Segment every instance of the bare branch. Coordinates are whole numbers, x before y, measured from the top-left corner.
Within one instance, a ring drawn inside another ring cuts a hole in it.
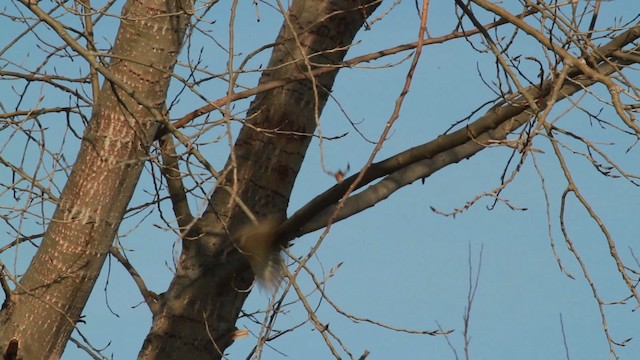
[[[384,176],[384,179],[362,192],[352,196],[337,215],[336,220],[338,221],[372,206],[400,188],[420,179],[424,179],[444,167],[470,157],[483,149],[492,142],[505,139],[509,134],[530,120],[535,115],[529,112],[528,103],[521,98],[515,97],[508,102],[504,101],[496,105],[483,116],[466,127],[447,135],[442,135],[433,141],[408,150],[371,166],[366,172],[357,174],[346,179],[315,198],[291,216],[281,227],[286,238],[297,236],[324,227],[333,210],[329,207],[336,203],[346,192],[359,175],[364,174],[356,189]],[[594,79],[581,77],[570,67],[567,71],[572,81],[566,81],[559,91],[557,100],[563,99],[595,83]],[[612,43],[623,46],[640,37],[640,25],[633,28],[617,37],[610,43],[598,49],[597,54],[613,53]],[[553,80],[547,80],[542,87],[532,86],[525,90],[545,108],[553,87]],[[627,62],[613,63],[605,62],[598,66],[597,71],[604,77],[632,64]],[[313,221],[308,220],[313,217]]]
[[[163,164],[161,168],[164,176],[167,182],[167,188],[172,202],[176,220],[180,229],[185,231],[193,222],[194,218],[189,208],[184,185],[182,181],[182,174],[179,169],[178,158],[172,138],[169,136],[165,136],[160,139],[160,145]]]
[[[113,246],[110,249],[110,254],[116,258],[123,266],[129,273],[132,278],[136,284],[142,296],[152,313],[156,313],[158,306],[159,296],[152,291],[148,290],[144,281],[140,275],[137,271],[129,261],[120,251],[117,247]]]

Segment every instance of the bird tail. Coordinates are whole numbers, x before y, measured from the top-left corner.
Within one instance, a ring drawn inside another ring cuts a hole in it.
[[[272,251],[264,260],[257,262],[250,262],[256,276],[258,286],[265,291],[272,294],[277,291],[284,278],[282,271],[284,263],[279,251]]]
[[[283,260],[280,254],[280,248],[277,242],[277,228],[279,223],[272,219],[260,222],[257,224],[248,224],[239,231],[236,243],[239,249],[246,257],[255,275],[258,286],[264,290],[274,294],[277,291],[283,279],[282,269],[284,265]]]

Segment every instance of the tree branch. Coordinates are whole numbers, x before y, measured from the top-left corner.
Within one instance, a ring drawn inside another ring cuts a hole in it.
[[[167,188],[173,207],[174,212],[180,231],[183,231],[191,225],[194,219],[188,204],[186,193],[179,168],[178,159],[172,137],[168,135],[159,139],[163,165],[161,171],[167,182]]]
[[[339,70],[343,68],[353,67],[362,63],[367,63],[388,56],[415,49],[420,46],[443,43],[455,39],[462,38],[478,34],[481,30],[476,29],[468,31],[454,31],[449,34],[437,37],[429,38],[405,44],[359,56],[331,66],[318,67],[306,72],[297,73],[284,79],[273,80],[244,91],[236,93],[232,93],[207,104],[187,114],[172,123],[173,128],[178,129],[183,127],[193,120],[198,117],[219,109],[225,104],[235,101],[248,98],[263,92],[283,87],[293,82],[306,80],[311,77],[316,78],[321,75]],[[505,19],[501,19],[483,26],[486,31],[508,23]],[[534,9],[530,9],[514,16],[521,18],[534,14],[538,11]],[[168,133],[168,129],[164,128],[159,130],[156,139]]]
[[[373,206],[400,188],[420,179],[424,179],[442,168],[472,156],[484,148],[492,141],[505,139],[507,135],[529,121],[534,114],[529,113],[530,109],[525,99],[520,95],[512,94],[491,109],[483,116],[466,127],[450,134],[440,136],[432,141],[405,151],[373,165],[366,171],[356,189],[364,186],[380,178],[384,179],[366,190],[349,198],[335,220],[340,220]],[[348,178],[319,195],[296,212],[279,227],[283,242],[324,227],[334,207],[358,176],[359,172]],[[600,66],[590,70],[599,74],[598,79],[581,77],[581,69],[572,67],[567,71],[571,79],[567,80],[561,89],[557,100],[563,99],[595,83],[604,77],[635,63],[629,60],[613,62],[608,56],[640,37],[640,25],[637,25],[616,37],[611,42],[593,51],[602,59]],[[541,108],[545,108],[553,86],[552,79],[547,79],[541,87],[531,85],[526,90],[538,103]]]
[[[159,298],[157,294],[147,288],[145,282],[137,271],[129,261],[120,251],[117,247],[113,246],[110,249],[110,254],[116,258],[123,266],[127,270],[138,287],[143,298],[145,302],[148,306],[153,314],[158,310],[158,302]]]

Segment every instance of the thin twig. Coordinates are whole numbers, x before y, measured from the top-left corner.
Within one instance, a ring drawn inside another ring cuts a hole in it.
[[[113,246],[110,249],[110,254],[116,258],[124,267],[128,272],[136,284],[145,302],[148,306],[152,313],[155,313],[158,308],[158,304],[159,296],[155,293],[147,288],[145,282],[137,271],[134,267],[129,261],[120,251],[117,247]]]

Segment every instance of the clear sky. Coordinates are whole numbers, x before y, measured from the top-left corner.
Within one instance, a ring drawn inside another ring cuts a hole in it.
[[[535,159],[543,175],[550,202],[550,230],[540,176],[530,156],[514,181],[501,196],[526,211],[515,211],[486,199],[454,218],[435,214],[430,207],[449,212],[477,196],[496,187],[511,153],[507,148],[493,148],[442,170],[422,182],[405,187],[371,209],[335,225],[311,265],[320,274],[342,264],[328,282],[325,291],[343,311],[396,327],[417,330],[455,330],[446,337],[400,333],[344,318],[314,292],[310,297],[321,321],[328,323],[357,359],[367,348],[371,359],[449,359],[464,358],[463,320],[469,288],[469,259],[475,277],[482,248],[482,264],[469,324],[471,359],[607,359],[609,352],[596,302],[574,256],[567,249],[559,226],[560,198],[567,184],[547,139],[535,139]],[[401,61],[408,53],[362,66],[366,68],[341,70],[330,102],[320,118],[324,136],[348,135],[335,141],[313,142],[295,187],[290,206],[290,214],[336,182],[321,169],[321,152],[330,171],[350,166],[351,174],[363,165],[373,147],[352,129],[340,106],[368,139],[377,139],[389,117],[403,85],[409,62],[390,68],[383,65]],[[474,51],[468,42],[462,39],[426,47],[399,119],[377,160],[434,138],[496,95],[481,81],[495,82],[494,55]],[[84,312],[86,323],[78,327],[96,348],[105,348],[102,354],[118,359],[134,359],[150,326],[151,317],[130,277],[115,260],[109,260]],[[577,184],[612,233],[622,258],[637,269],[630,250],[640,253],[637,243],[638,188],[621,179],[605,178],[586,161],[564,149]],[[152,291],[163,292],[169,283],[177,237],[155,225],[161,223],[156,213],[140,224],[142,214],[126,221],[120,229],[122,245],[132,251],[128,255]],[[602,234],[574,198],[569,199],[566,212],[566,227],[604,301],[618,301],[628,295]],[[368,31],[361,31],[347,58],[416,40],[419,22],[414,2],[404,1]],[[283,19],[265,3],[259,3],[259,23],[255,6],[240,4],[235,28],[237,63],[248,53],[274,40]],[[599,142],[626,170],[638,174],[638,148],[632,147],[634,139],[593,125],[585,114],[575,109],[561,118],[558,124]],[[308,324],[268,344],[263,359],[327,359],[331,356],[318,331]],[[631,299],[627,305],[606,305],[607,324],[615,341],[633,338],[625,347],[615,348],[622,359],[640,359],[640,318]],[[214,72],[224,72],[227,55],[209,39],[197,35],[180,59],[186,62],[188,49],[193,57],[204,47],[202,65]],[[615,19],[631,20],[640,13],[640,3],[635,0],[604,1],[597,27],[614,24]],[[431,37],[450,33],[455,23],[452,2],[433,1],[428,24]],[[222,44],[227,44],[229,4],[221,2],[206,18],[215,21],[210,36]],[[28,68],[40,61],[33,42],[27,42],[1,57],[0,67],[9,59]],[[283,329],[307,319],[301,303],[292,303],[279,318],[275,328]],[[0,258],[19,273],[26,265],[32,248],[25,244],[17,251],[6,251]],[[221,167],[229,151],[225,141],[200,149],[215,166]],[[524,35],[517,36],[510,54],[541,57],[539,49]],[[252,336],[237,341],[228,351],[230,359],[244,359],[256,341]],[[96,30],[102,48],[114,40],[117,21],[106,19]],[[201,99],[188,95],[172,108],[171,116],[175,119],[201,105]],[[146,170],[131,206],[151,200],[146,192],[154,188]],[[44,96],[43,105],[68,104],[67,98],[40,86],[32,92]],[[291,251],[303,256],[320,236],[317,232],[297,239]],[[211,101],[223,96],[227,84],[213,81],[199,89]],[[2,17],[0,22],[2,46],[23,29]],[[268,295],[255,290],[244,309],[251,313],[268,305]],[[53,117],[45,123],[54,147],[60,146],[62,128]],[[561,272],[550,245],[550,233],[565,268],[576,277],[574,281]],[[81,65],[53,59],[59,73],[76,72]],[[87,355],[70,343],[63,359],[88,359]],[[69,135],[63,151],[71,163],[78,143]],[[248,64],[252,69],[267,63],[269,53],[263,53]],[[581,104],[596,113],[604,106],[586,97]],[[1,187],[11,182],[11,170],[0,168]],[[240,76],[240,83],[252,86],[257,80],[257,73]],[[8,226],[0,222],[4,244],[14,239]],[[1,156],[15,160],[19,158],[14,149],[2,146]],[[6,109],[15,109],[17,98],[13,95],[0,101]],[[258,328],[245,318],[236,325],[257,334]],[[12,94],[12,82],[0,80],[0,93]],[[600,116],[619,124],[620,120],[606,107]],[[25,8],[7,1],[4,12],[14,13]],[[571,105],[564,101],[552,115],[558,116]],[[304,275],[299,281],[307,292],[313,288]],[[374,16],[390,9],[392,2],[384,2]],[[27,233],[37,233],[43,230],[31,221]],[[0,198],[5,207],[13,200],[8,192]],[[567,141],[568,148],[584,152],[578,143]],[[522,67],[535,77],[535,64]],[[631,79],[640,84],[638,73],[626,72]],[[241,101],[234,109],[245,110],[249,103]],[[192,200],[192,209],[200,209],[203,203]],[[6,131],[0,135],[3,145],[9,140]],[[479,38],[472,39],[474,46],[483,47]]]

